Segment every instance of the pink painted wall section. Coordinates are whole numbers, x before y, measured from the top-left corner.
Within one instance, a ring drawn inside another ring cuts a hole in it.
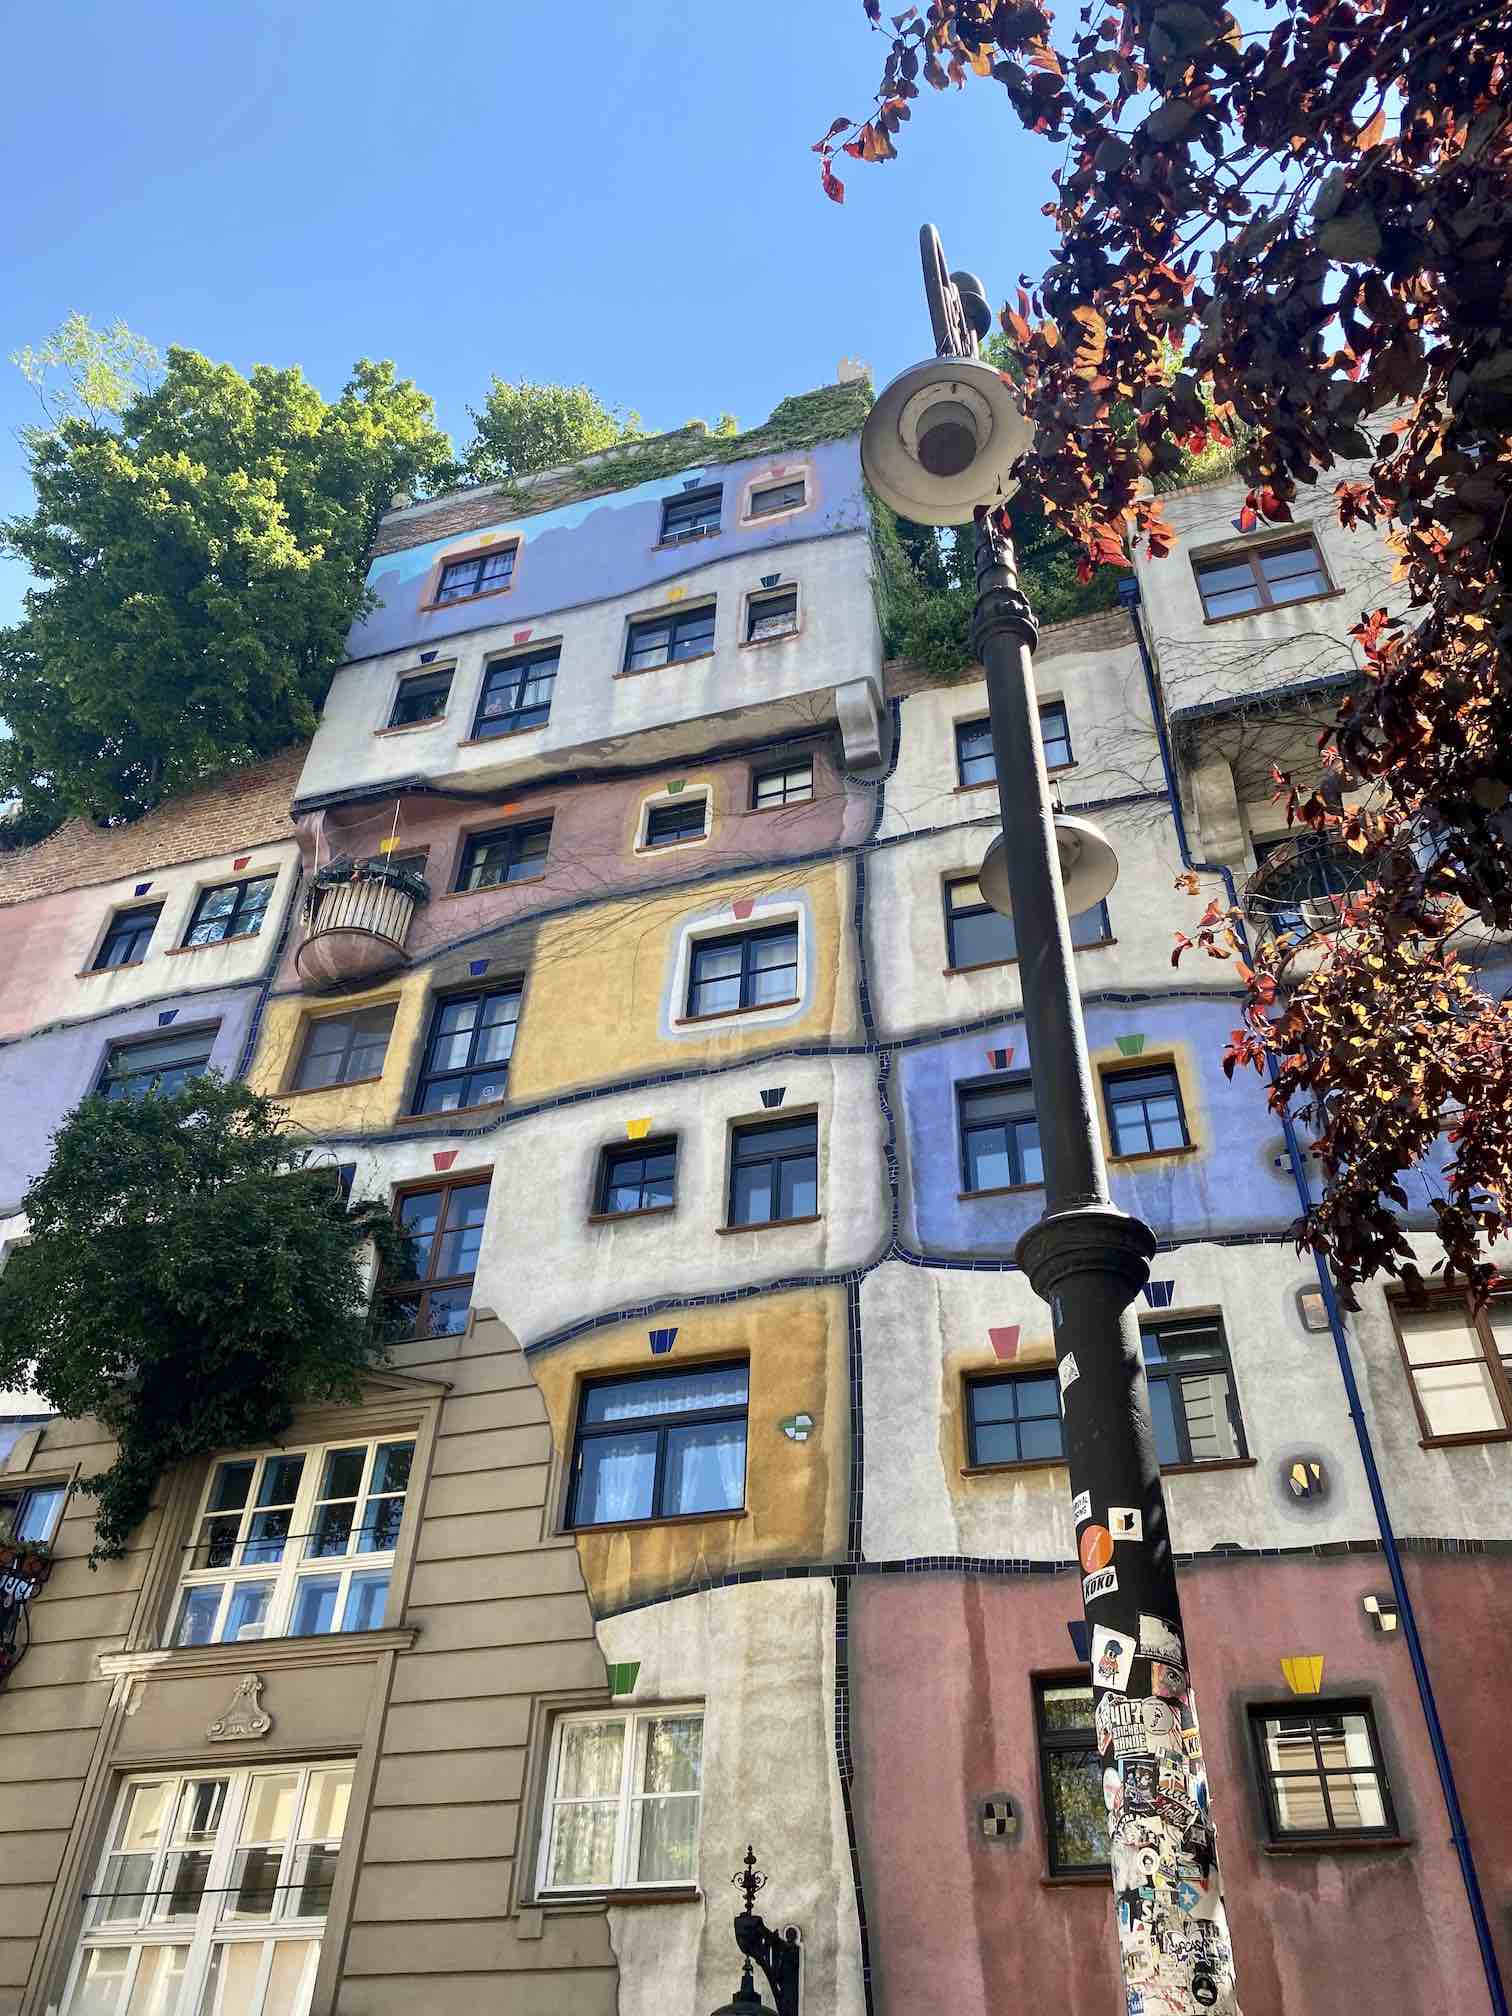
[[[670,767],[663,773],[574,784],[470,803],[418,794],[308,816],[299,823],[306,869],[347,852],[359,859],[379,852],[381,843],[393,836],[400,856],[422,851],[433,900],[417,912],[405,946],[410,958],[529,913],[768,861],[777,862],[861,840],[871,831],[875,793],[847,779],[836,766],[839,745],[825,737],[743,758]],[[453,894],[467,835],[550,816],[553,830],[544,874],[533,879],[466,894]],[[713,798],[712,830],[701,843],[636,850],[646,801],[672,804],[706,792]],[[813,759],[813,799],[774,810],[752,809],[752,771]],[[281,971],[280,987],[297,985],[295,930]],[[681,793],[670,797],[668,786],[681,782]]]
[[[1376,1632],[1359,1599],[1389,1587],[1379,1556],[1211,1562],[1183,1572],[1186,1624],[1212,1781],[1227,1904],[1245,2016],[1357,2016],[1486,2007],[1484,1982],[1404,1643]],[[1121,2005],[1109,1886],[1049,1882],[1030,1677],[1074,1670],[1067,1620],[1081,1611],[1071,1576],[974,1578],[924,1575],[859,1579],[851,1584],[849,1645],[856,1815],[878,2016],[985,2016],[1009,2009],[1105,2016]],[[1505,1647],[1512,1641],[1512,1560],[1413,1556],[1409,1568],[1504,1970],[1512,1970],[1512,1752],[1503,1735],[1512,1697]],[[1324,1656],[1323,1697],[1371,1699],[1405,1848],[1269,1853],[1249,1749],[1246,1705],[1290,1700],[1279,1660],[1294,1653]],[[1016,1844],[987,1843],[975,1818],[977,1800],[1007,1790],[1024,1818]]]

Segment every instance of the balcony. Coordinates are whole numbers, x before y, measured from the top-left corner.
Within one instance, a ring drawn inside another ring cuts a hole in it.
[[[1275,944],[1284,966],[1293,966],[1294,974],[1313,969],[1341,924],[1350,900],[1372,877],[1365,858],[1310,833],[1257,845],[1258,864],[1243,891],[1243,909],[1258,938]]]
[[[314,989],[339,989],[365,984],[404,964],[406,940],[416,909],[430,900],[429,884],[414,869],[390,864],[380,856],[357,862],[343,856],[316,871],[307,892],[303,914],[304,936],[296,955],[296,967],[304,983]]]

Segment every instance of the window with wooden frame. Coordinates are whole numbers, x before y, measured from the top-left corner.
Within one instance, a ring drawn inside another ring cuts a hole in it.
[[[422,673],[400,679],[387,727],[393,728],[414,725],[442,718],[447,711],[454,670],[449,667],[438,671]]]
[[[1270,541],[1208,558],[1194,557],[1193,566],[1206,618],[1209,622],[1286,605],[1332,593],[1332,584],[1313,536],[1306,535],[1293,539]]]
[[[650,806],[647,811],[641,847],[652,849],[701,841],[706,837],[709,824],[710,799],[706,791],[682,796]]]
[[[751,931],[695,941],[690,956],[687,1015],[691,1019],[749,1009],[791,1004],[798,999],[799,933],[796,921]]]
[[[184,1090],[193,1077],[203,1074],[208,1068],[219,1025],[170,1035],[158,1035],[111,1045],[94,1091],[107,1099],[138,1099],[157,1092],[168,1098]]]
[[[795,634],[798,628],[798,592],[796,586],[749,596],[747,603],[744,642],[757,643]]]
[[[415,1114],[440,1114],[492,1103],[505,1098],[509,1063],[517,1031],[522,987],[517,983],[439,999],[434,1004],[413,1105]]]
[[[1026,1465],[1064,1460],[1059,1384],[1055,1368],[973,1377],[966,1381],[968,1460],[973,1467]]]
[[[212,944],[259,933],[273,892],[276,876],[267,875],[202,890],[196,902],[188,931],[183,942],[186,947]]]
[[[395,1309],[395,1329],[417,1339],[457,1334],[465,1328],[489,1196],[490,1178],[471,1176],[400,1192],[394,1203],[398,1226],[411,1242],[413,1270],[404,1278],[384,1282],[382,1292]]]
[[[1113,1155],[1121,1157],[1176,1151],[1191,1146],[1178,1075],[1173,1065],[1159,1065],[1129,1069],[1106,1069],[1100,1074]]]
[[[460,859],[456,884],[457,892],[473,891],[538,877],[544,873],[552,829],[551,818],[468,835]]]
[[[560,656],[559,646],[488,663],[472,728],[472,740],[488,739],[543,725],[549,718]]]
[[[812,758],[807,758],[756,770],[752,774],[752,807],[759,811],[811,800],[814,794],[814,770]]]
[[[350,1802],[354,1766],[348,1761],[134,1776],[121,1785],[101,1858],[84,1899],[84,1926],[63,1995],[64,2016],[169,2016],[169,2012],[215,2012],[215,2016],[307,2016]]]
[[[575,1714],[559,1717],[552,1732],[537,1880],[537,1894],[548,1895],[695,1884],[697,1877],[702,1780],[702,1708],[659,1708],[615,1714]]]
[[[381,1077],[397,1004],[388,1002],[357,1010],[309,1019],[292,1089],[309,1090]]]
[[[1028,1075],[957,1087],[957,1107],[963,1190],[968,1194],[1038,1184],[1044,1181],[1034,1089]]]
[[[1158,1459],[1163,1468],[1243,1459],[1248,1455],[1222,1320],[1217,1315],[1143,1324],[1141,1336]]]
[[[716,606],[713,601],[689,608],[675,607],[656,616],[636,620],[629,625],[623,671],[629,673],[645,671],[707,654],[714,649]]]
[[[502,591],[511,585],[517,557],[518,543],[512,541],[443,562],[434,595],[435,604],[440,605],[475,599]]]
[[[719,532],[722,509],[722,485],[695,486],[663,501],[660,534],[661,544],[677,543]]]
[[[1276,1843],[1352,1841],[1371,1836],[1396,1837],[1397,1825],[1371,1706],[1365,1701],[1313,1701],[1250,1708],[1249,1721],[1271,1840]]]
[[[749,496],[748,517],[754,519],[803,508],[806,500],[805,478],[799,477],[754,488]]]
[[[815,1114],[772,1122],[760,1122],[733,1129],[728,1222],[731,1227],[781,1223],[815,1217],[818,1205],[818,1128]]]
[[[595,1213],[606,1216],[623,1216],[671,1209],[675,1201],[677,1144],[674,1138],[614,1145],[603,1150],[595,1196]]]
[[[416,1444],[411,1436],[225,1457],[214,1463],[185,1554],[169,1639],[175,1647],[381,1629]]]
[[[1015,930],[1011,919],[1004,916],[985,901],[975,876],[949,877],[944,885],[948,969],[951,973],[1018,960]],[[1110,917],[1105,901],[1069,918],[1073,947],[1080,948],[1108,943],[1112,937]]]
[[[744,1503],[749,1377],[747,1365],[739,1363],[590,1381],[581,1390],[577,1420],[567,1524],[575,1528],[622,1524],[739,1510]]]
[[[1502,1438],[1512,1431],[1512,1295],[1495,1296],[1477,1312],[1466,1294],[1450,1293],[1431,1296],[1417,1306],[1398,1297],[1389,1298],[1389,1306],[1424,1443],[1449,1445]]]
[[[1065,1678],[1036,1679],[1033,1684],[1041,1787],[1048,1853],[1048,1873],[1052,1876],[1106,1874],[1111,1864],[1103,1783],[1104,1768],[1095,1730],[1093,1692],[1083,1673]]]
[[[140,963],[144,958],[163,907],[160,902],[117,911],[109,921],[91,970],[101,971]]]

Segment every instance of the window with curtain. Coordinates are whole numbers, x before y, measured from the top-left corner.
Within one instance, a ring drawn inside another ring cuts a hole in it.
[[[636,621],[629,626],[624,667],[625,672],[643,671],[710,653],[714,647],[716,604],[709,602],[692,608],[677,607],[661,615]]]
[[[542,651],[492,662],[487,667],[472,731],[472,739],[485,739],[543,725],[549,718],[560,654],[559,647],[554,646]]]
[[[752,809],[764,810],[811,800],[814,792],[814,776],[812,758],[753,771],[752,781]]]
[[[218,1027],[111,1045],[96,1088],[97,1095],[110,1099],[139,1099],[156,1092],[170,1097],[184,1090],[192,1078],[207,1071]]]
[[[758,930],[696,941],[691,952],[687,1012],[691,1018],[791,1003],[798,999],[798,925],[793,922]]]
[[[381,1076],[397,1004],[391,1002],[311,1019],[308,1023],[300,1061],[294,1082],[295,1089],[314,1089]]]
[[[662,543],[672,543],[717,532],[720,528],[722,505],[722,485],[695,486],[664,500],[660,535]]]
[[[415,1113],[447,1113],[502,1100],[507,1088],[508,1067],[516,1036],[521,999],[519,983],[469,994],[442,997],[434,1006],[413,1105]]]
[[[1432,1296],[1422,1308],[1393,1299],[1391,1306],[1404,1365],[1426,1443],[1470,1441],[1505,1436],[1512,1425],[1512,1296],[1495,1296],[1478,1312],[1462,1294]]]
[[[744,1502],[749,1368],[737,1364],[590,1382],[583,1388],[577,1424],[568,1523],[577,1528],[740,1509]]]
[[[553,828],[550,818],[469,835],[463,847],[456,885],[458,891],[474,891],[526,879],[535,879],[544,873]]]
[[[1397,1828],[1371,1707],[1365,1702],[1314,1702],[1300,1708],[1296,1703],[1250,1710],[1250,1726],[1273,1840],[1356,1838],[1362,1835],[1395,1835]]]
[[[559,1718],[553,1732],[537,1884],[539,1893],[604,1890],[696,1882],[702,1786],[702,1708],[659,1708],[631,1713],[570,1715]]]
[[[518,546],[512,542],[480,553],[444,563],[436,591],[436,602],[441,603],[461,601],[502,590],[511,584]]]

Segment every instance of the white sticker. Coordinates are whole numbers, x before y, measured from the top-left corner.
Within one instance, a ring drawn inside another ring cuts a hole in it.
[[[1083,1578],[1084,1604],[1106,1595],[1118,1590],[1118,1579],[1116,1569],[1106,1568]]]
[[[1126,1690],[1136,1652],[1136,1640],[1131,1636],[1103,1626],[1096,1626],[1093,1631],[1091,1664],[1094,1682],[1098,1687]]]
[[[1091,1513],[1090,1491],[1084,1491],[1074,1495],[1072,1507],[1073,1522],[1078,1525],[1090,1519]]]
[[[1137,1508],[1110,1507],[1106,1522],[1114,1541],[1140,1541],[1142,1537],[1142,1516]]]
[[[1059,1381],[1062,1394],[1079,1378],[1079,1369],[1074,1353],[1068,1352],[1060,1362],[1058,1370]]]
[[[1140,1656],[1178,1667],[1185,1667],[1184,1652],[1180,1636],[1171,1624],[1157,1617],[1142,1613],[1139,1617],[1139,1641],[1138,1648]]]

